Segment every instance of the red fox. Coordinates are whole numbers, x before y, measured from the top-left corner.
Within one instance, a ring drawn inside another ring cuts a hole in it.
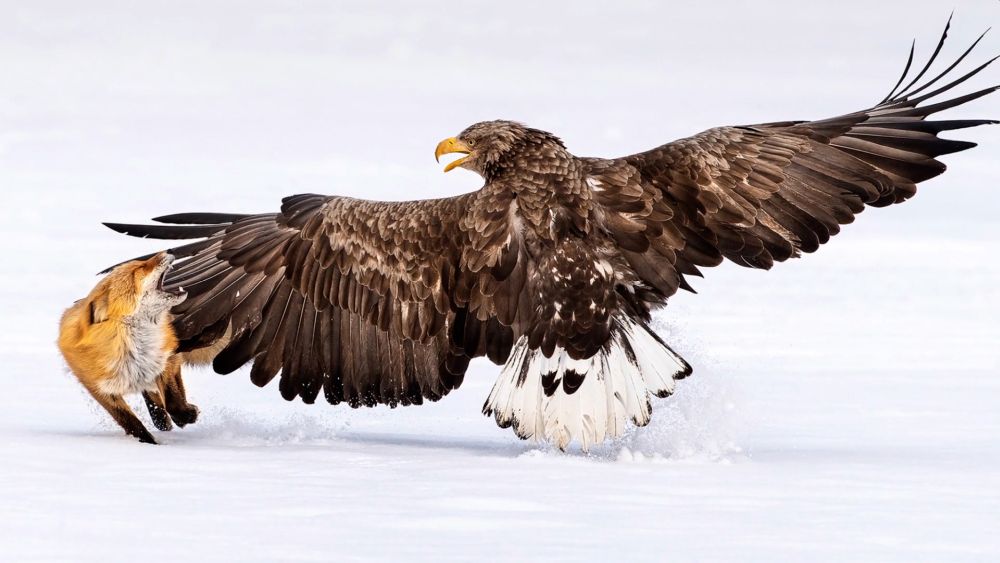
[[[139,260],[120,265],[99,282],[86,298],[78,301],[62,315],[58,345],[70,369],[93,397],[127,433],[142,442],[156,444],[154,438],[132,411],[123,396],[132,393],[142,393],[155,427],[163,432],[172,429],[171,420],[181,427],[196,421],[198,408],[188,403],[181,376],[182,358],[174,353],[178,343],[172,324],[171,307],[184,301],[187,295],[183,290],[164,290],[163,278],[173,261],[173,255],[161,253],[147,260]]]

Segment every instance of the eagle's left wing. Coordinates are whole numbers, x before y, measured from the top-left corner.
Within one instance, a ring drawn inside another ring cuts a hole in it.
[[[188,213],[157,218],[161,225],[107,224],[114,230],[135,236],[165,239],[205,239],[170,249],[179,259],[166,278],[167,286],[185,288],[189,299],[174,308],[174,323],[184,351],[212,362],[216,372],[228,373],[252,361],[251,380],[262,387],[279,374],[282,397],[313,402],[321,392],[329,402],[361,406],[413,404],[442,397],[461,383],[470,358],[485,355],[498,364],[506,360],[515,338],[513,327],[526,312],[522,289],[526,279],[519,235],[509,227],[511,194],[502,192],[478,192],[436,200],[389,202],[307,194],[284,198],[280,212],[254,215]]]
[[[956,67],[979,41],[936,78],[916,87],[937,56],[947,34],[947,27],[934,55],[914,81],[897,93],[911,65],[887,98],[872,108],[825,120],[718,128],[635,155],[613,160],[588,159],[590,184],[605,212],[605,223],[634,269],[651,288],[648,299],[654,306],[687,285],[684,275],[700,275],[699,267],[718,265],[725,258],[747,267],[769,269],[774,263],[817,250],[867,206],[885,206],[901,202],[915,194],[917,184],[943,173],[946,167],[937,157],[974,147],[975,143],[938,138],[941,132],[998,122],[987,120],[926,120],[929,116],[1000,90],[1000,86],[924,105],[982,71],[993,59],[937,89],[929,90]]]

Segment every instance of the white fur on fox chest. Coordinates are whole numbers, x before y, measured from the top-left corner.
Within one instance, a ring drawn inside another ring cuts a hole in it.
[[[156,381],[165,369],[169,354],[164,350],[165,334],[163,323],[169,322],[164,314],[159,320],[154,317],[139,318],[130,317],[124,324],[127,334],[125,340],[131,343],[115,361],[107,367],[113,376],[101,382],[101,390],[108,394],[121,395],[156,390]]]

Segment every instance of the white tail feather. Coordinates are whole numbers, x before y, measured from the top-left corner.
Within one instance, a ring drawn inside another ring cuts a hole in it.
[[[585,452],[591,446],[622,435],[628,419],[638,426],[645,426],[651,420],[651,396],[666,397],[674,390],[675,381],[691,373],[691,367],[644,325],[626,317],[617,317],[610,341],[596,356],[576,361],[558,346],[553,355],[547,359],[540,350],[529,350],[526,335],[517,341],[483,408],[484,414],[494,416],[500,427],[512,427],[520,438],[551,442],[564,450],[572,441],[578,441]],[[578,389],[572,389],[573,382],[578,380],[583,377]]]

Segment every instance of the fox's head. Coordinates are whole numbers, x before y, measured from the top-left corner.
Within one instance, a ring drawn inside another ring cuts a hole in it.
[[[188,295],[182,289],[168,290],[164,288],[164,277],[174,260],[172,255],[162,252],[146,260],[137,260],[120,265],[110,272],[95,288],[88,297],[91,323],[99,323],[108,320],[119,320],[128,317],[139,317],[157,320],[168,312],[170,308],[184,301]]]

